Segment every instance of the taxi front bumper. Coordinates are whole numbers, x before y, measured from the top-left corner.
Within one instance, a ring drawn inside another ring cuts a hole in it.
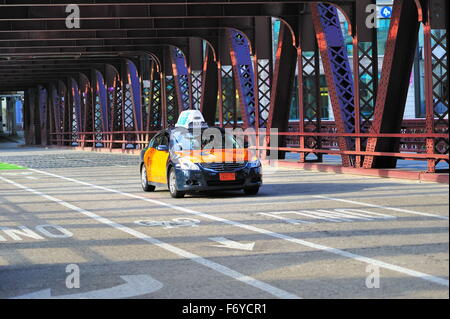
[[[257,167],[251,167],[248,165],[242,169],[224,172],[201,168],[198,170],[188,170],[177,168],[175,168],[175,172],[177,180],[177,189],[180,191],[191,192],[195,192],[213,190],[224,190],[241,189],[262,186],[262,170],[261,166]],[[235,180],[231,181],[220,181],[220,173],[235,173]]]

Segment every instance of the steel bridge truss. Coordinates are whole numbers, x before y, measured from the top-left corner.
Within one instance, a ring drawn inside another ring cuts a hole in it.
[[[207,5],[196,2],[175,2],[167,6],[155,1],[143,3],[73,0],[81,9],[81,29],[65,28],[65,5],[22,1],[20,5],[5,0],[0,16],[0,91],[25,90],[24,120],[28,144],[35,144],[113,149],[142,149],[157,130],[175,125],[181,111],[192,109],[200,109],[209,124],[230,127],[279,129],[280,158],[288,151],[300,153],[300,162],[313,161],[322,162],[324,153],[341,155],[343,166],[370,168],[395,168],[398,158],[427,160],[429,173],[435,172],[436,164],[443,161],[448,163],[448,18],[449,4],[443,0],[394,0],[393,9],[381,75],[378,75],[378,51],[376,31],[366,26],[365,7],[373,0],[325,2],[263,0],[244,4],[240,0],[226,1],[209,1]],[[403,118],[410,75],[420,31],[423,25],[426,116],[420,129],[414,133],[405,131]],[[334,121],[332,126],[322,124],[323,103],[322,92],[330,97]],[[415,153],[401,153],[400,148],[405,138],[419,140]],[[352,40],[352,57],[342,26],[342,16],[347,19],[349,36]],[[298,126],[288,122],[292,106],[297,108]],[[279,34],[272,34],[272,18],[280,23]],[[322,67],[326,78],[326,88],[321,80]],[[270,150],[270,143],[265,143],[261,150]]]

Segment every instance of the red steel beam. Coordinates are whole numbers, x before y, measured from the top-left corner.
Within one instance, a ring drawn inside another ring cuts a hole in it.
[[[381,78],[378,89],[373,121],[370,132],[376,134],[384,132],[395,132],[400,131],[403,117],[412,66],[418,37],[419,25],[419,17],[418,10],[414,2],[406,0],[395,0],[392,15],[385,52]],[[370,152],[379,151],[384,151],[395,152],[399,147],[399,139],[395,138],[380,141],[376,136],[368,139],[366,151]],[[374,158],[374,156],[368,156],[364,158],[363,168],[392,168],[396,166],[396,160],[391,158]]]

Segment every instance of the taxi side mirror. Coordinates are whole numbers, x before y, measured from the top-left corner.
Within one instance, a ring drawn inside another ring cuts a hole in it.
[[[162,151],[167,152],[169,149],[167,145],[160,145],[156,148],[158,151]]]

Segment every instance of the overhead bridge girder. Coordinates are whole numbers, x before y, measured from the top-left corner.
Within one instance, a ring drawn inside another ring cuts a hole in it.
[[[313,153],[316,161],[321,161],[323,144],[321,118],[322,107],[320,69],[320,58],[324,69],[336,125],[332,132],[348,135],[334,138],[344,166],[395,167],[395,156],[379,156],[376,152],[398,152],[398,137],[373,137],[383,133],[400,133],[406,91],[420,23],[424,24],[425,48],[427,132],[433,134],[442,132],[448,113],[448,76],[435,68],[447,68],[448,47],[448,24],[436,12],[448,12],[448,5],[442,0],[394,0],[394,11],[382,75],[378,86],[377,43],[376,30],[367,27],[367,5],[376,4],[374,0],[323,2],[285,0],[277,1],[243,1],[173,2],[168,5],[159,1],[113,2],[105,0],[73,0],[81,9],[81,29],[66,29],[66,4],[28,2],[20,4],[5,0],[0,15],[0,86],[5,89],[27,88],[28,125],[41,132],[34,137],[34,143],[51,141],[64,145],[71,145],[114,148],[142,147],[155,130],[174,125],[180,112],[189,108],[201,109],[208,124],[229,127],[275,128],[282,132],[288,132],[292,105],[299,116],[299,134],[311,134],[298,137],[302,162]],[[427,154],[448,154],[448,139],[427,138]],[[338,11],[347,19],[353,54],[351,66]],[[272,16],[281,23],[279,38],[272,37]],[[279,146],[287,146],[287,138],[279,136]],[[436,160],[428,159],[430,172],[435,168]],[[368,133],[375,134],[368,138],[349,134]],[[92,137],[82,134],[91,131]],[[272,39],[276,50],[272,53]],[[444,50],[447,55],[436,54]],[[366,149],[370,154],[361,155]]]

